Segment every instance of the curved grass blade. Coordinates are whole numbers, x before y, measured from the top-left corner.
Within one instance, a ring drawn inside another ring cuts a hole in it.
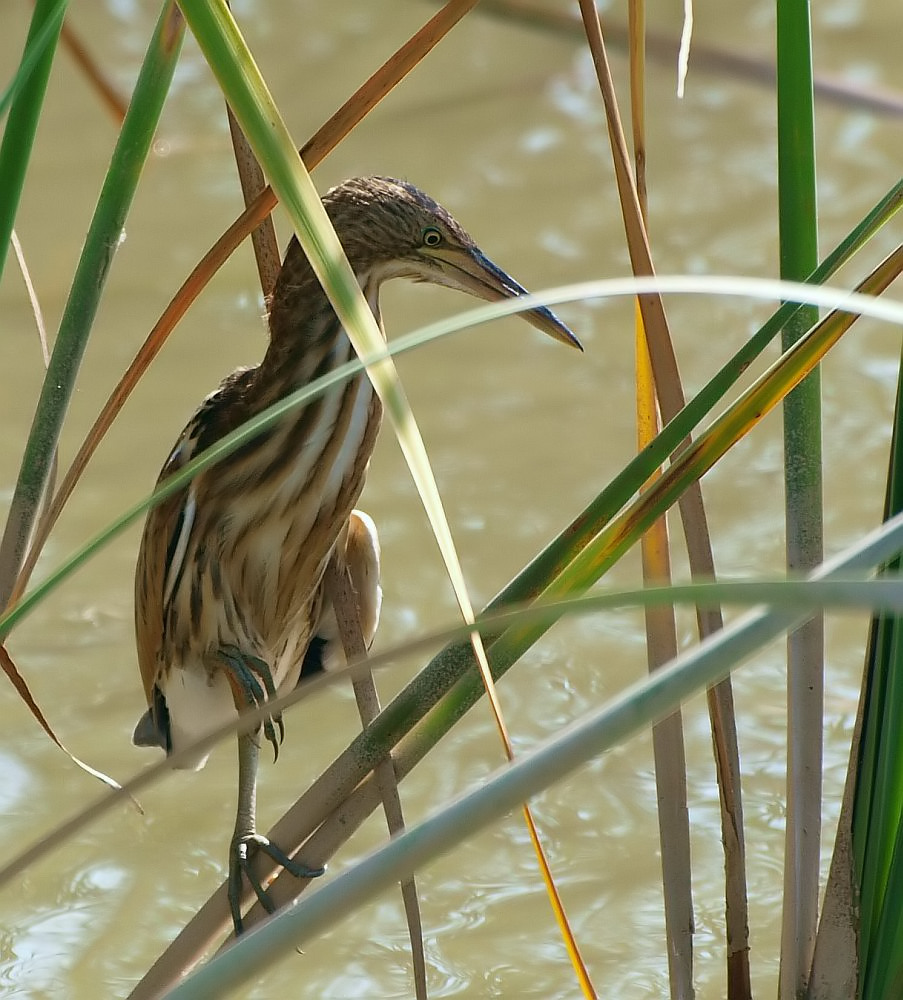
[[[540,590],[534,579],[541,581],[565,564],[568,551],[595,532],[623,503],[617,496],[630,497],[717,403],[750,364],[764,350],[800,306],[789,300],[773,315],[664,429],[654,442],[629,463],[589,507],[528,566],[513,585],[517,591],[504,590],[494,599],[502,604],[529,598]],[[99,443],[131,392],[179,320],[212,275],[259,220],[264,194],[235,222],[199,264],[158,321],[97,418],[67,472],[46,516],[36,529],[33,544],[14,591],[15,601],[21,597],[50,531]],[[406,73],[421,56],[421,37],[433,44],[463,15],[460,4],[453,0],[391,58],[300,151],[311,169],[339,141],[331,127],[335,122],[352,128],[355,108],[361,118],[392,85],[392,73]],[[903,180],[899,180],[810,276],[808,283],[821,286],[897,213],[903,203]],[[467,326],[512,313],[523,306],[497,305],[480,307],[462,315]],[[599,284],[569,293],[573,297],[612,294],[630,294],[613,283]],[[446,321],[423,329],[423,340],[457,330]],[[553,304],[549,293],[535,297],[535,302]],[[693,279],[679,290],[693,291]],[[467,10],[476,0],[464,0]]]
[[[659,276],[654,279],[607,279],[561,288],[468,310],[453,319],[435,323],[396,339],[372,357],[351,362],[279,402],[211,447],[88,541],[37,586],[0,614],[0,635],[5,635],[49,594],[98,551],[155,504],[185,486],[196,475],[270,427],[296,407],[385,357],[394,357],[461,330],[544,304],[558,304],[592,297],[629,296],[654,288],[665,292],[691,294],[723,294],[806,300],[813,299],[821,306],[841,308],[888,322],[903,324],[903,303],[838,289],[762,279],[706,277]],[[486,609],[495,610],[535,598],[542,589],[536,585],[535,566],[547,563],[563,568],[606,524],[591,516],[600,500],[598,496],[570,527],[539,555]],[[653,455],[651,469],[656,469],[655,451],[652,445],[628,464],[629,469],[643,468],[641,460]],[[501,595],[511,595],[523,588],[525,596],[501,601]],[[569,556],[561,542],[569,537],[574,549]],[[630,493],[614,509],[620,509]],[[601,495],[610,498],[608,487]]]
[[[235,22],[227,8],[211,8],[199,0],[182,0],[182,9],[257,157],[266,169],[273,188],[291,218],[302,247],[359,357],[377,352],[383,342],[382,334],[359,286],[320,199]],[[390,356],[368,367],[366,372],[389,418],[425,510],[465,623],[472,624],[475,616],[456,549],[422,436]],[[470,638],[483,676],[496,725],[509,760],[514,754],[479,634],[475,631]],[[585,997],[595,996],[556,891],[549,894]],[[525,817],[546,885],[552,886],[552,877],[527,805],[523,805]]]
[[[323,578],[327,592],[334,605],[341,640],[347,661],[366,657],[367,650],[363,635],[353,585],[346,571],[338,580],[335,563],[330,563]],[[401,892],[409,933],[412,955],[412,968],[416,1000],[426,1000],[428,995],[425,953],[420,905],[415,881],[412,877],[401,884]],[[267,185],[260,165],[232,110],[227,103],[226,110],[243,197],[246,207],[258,197]],[[280,268],[280,259],[272,215],[268,215],[251,234],[263,299],[268,300],[275,286]],[[376,772],[389,833],[395,835],[404,829],[404,815],[397,781],[391,760],[387,759]],[[366,726],[379,713],[380,703],[372,672],[366,669],[352,681],[362,725]]]

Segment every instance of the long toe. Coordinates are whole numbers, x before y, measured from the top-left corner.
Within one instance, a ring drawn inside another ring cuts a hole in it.
[[[322,876],[327,871],[325,867],[311,867],[290,857],[278,846],[260,834],[250,833],[235,838],[231,844],[228,885],[228,896],[236,937],[243,932],[241,906],[244,878],[249,883],[261,905],[269,913],[274,912],[275,906],[265,888],[253,870],[251,862],[258,851],[262,851],[296,878],[310,879]]]

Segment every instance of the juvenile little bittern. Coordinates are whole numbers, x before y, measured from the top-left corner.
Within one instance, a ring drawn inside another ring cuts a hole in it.
[[[359,595],[366,640],[371,640],[379,610],[378,547],[373,522],[352,509],[361,491],[381,417],[381,406],[365,373],[335,387],[202,474],[187,487],[149,511],[136,570],[136,627],[139,664],[149,709],[136,728],[133,742],[177,752],[243,711],[294,688],[301,675],[329,665],[337,644],[335,621],[323,595],[323,574],[334,551],[346,565]],[[447,286],[493,302],[522,295],[525,290],[488,259],[450,214],[411,184],[373,176],[347,181],[329,191],[323,201],[365,296],[379,322],[379,288],[388,278],[401,277]],[[161,481],[227,433],[289,393],[354,358],[354,350],[296,239],[291,240],[269,307],[270,343],[259,366],[236,371],[202,404],[178,440],[161,473]],[[298,875],[320,874],[297,866],[256,831],[255,810],[259,731],[239,736],[238,810],[229,861],[229,895],[236,931],[241,932],[241,880],[250,854],[260,849]],[[522,314],[532,325],[564,343],[580,347],[574,335],[546,308],[535,308]],[[281,718],[275,713],[261,728],[276,753],[284,733]],[[202,767],[207,757],[182,766]],[[266,906],[264,889],[253,886]]]

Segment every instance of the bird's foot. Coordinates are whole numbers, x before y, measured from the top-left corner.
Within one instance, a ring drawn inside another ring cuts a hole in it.
[[[231,843],[228,885],[228,896],[236,937],[244,931],[241,910],[242,882],[243,875],[252,887],[262,907],[269,913],[274,912],[275,907],[266,889],[252,869],[251,862],[255,853],[261,851],[268,855],[271,859],[295,877],[310,879],[322,876],[326,871],[325,867],[313,868],[291,858],[277,845],[262,835],[253,832],[236,836]]]
[[[238,697],[249,708],[257,708],[277,696],[271,670],[266,662],[259,657],[245,653],[234,646],[225,646],[218,651],[219,659],[226,667],[238,703]],[[277,712],[264,719],[262,728],[265,737],[274,749],[274,760],[278,759],[279,747],[284,737],[284,726],[281,713]]]

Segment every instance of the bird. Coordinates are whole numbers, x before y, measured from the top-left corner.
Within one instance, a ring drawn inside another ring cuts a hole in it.
[[[134,745],[160,747],[171,756],[241,714],[295,688],[301,678],[342,661],[334,614],[324,593],[323,576],[331,557],[346,567],[357,592],[365,640],[371,642],[379,616],[379,545],[373,520],[356,509],[381,421],[381,403],[363,371],[299,408],[149,510],[140,544],[135,574],[135,618],[137,657],[147,708],[132,734]],[[392,178],[372,176],[349,179],[330,189],[321,199],[369,306],[384,335],[378,296],[383,283],[395,277],[445,286],[491,302],[524,296],[526,290],[492,262],[448,211],[412,184]],[[268,305],[269,342],[260,364],[235,370],[204,400],[175,443],[159,475],[160,484],[219,439],[282,398],[355,358],[353,347],[296,237],[291,238]],[[315,877],[324,871],[301,866],[256,830],[256,792],[261,732],[277,756],[285,732],[281,716],[273,711],[256,729],[238,735],[239,778],[236,820],[229,851],[228,894],[235,934],[242,933],[243,879],[247,879],[266,909],[273,910],[265,890],[250,873],[249,861],[258,850],[299,877]],[[551,338],[583,350],[575,335],[546,307],[533,307],[520,315]],[[208,756],[199,752],[179,766],[200,770]]]

